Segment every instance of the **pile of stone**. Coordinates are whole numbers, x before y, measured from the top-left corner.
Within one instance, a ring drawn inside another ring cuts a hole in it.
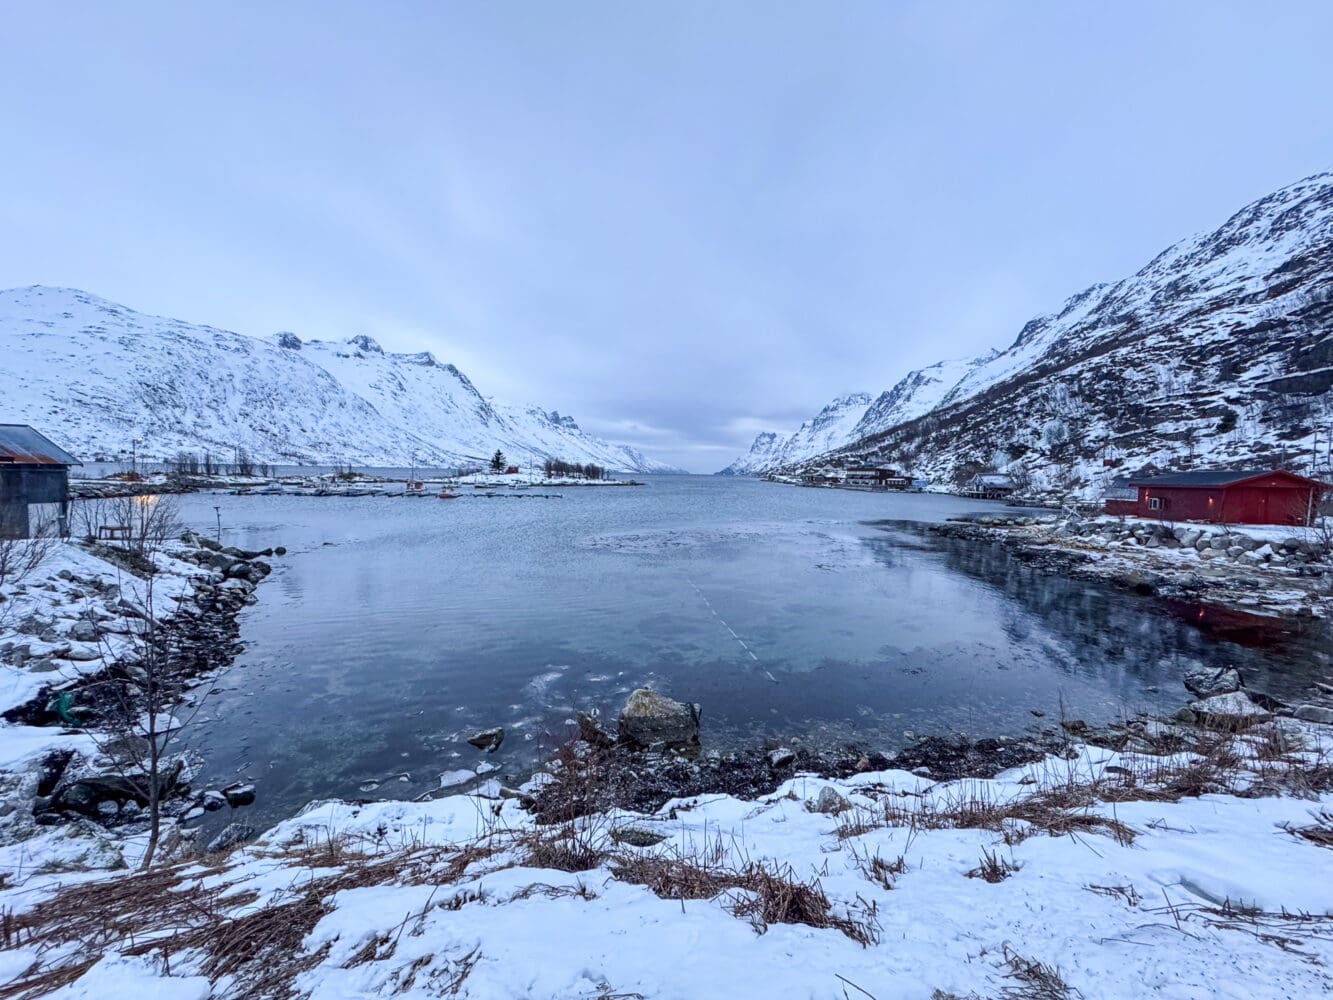
[[[1291,537],[1278,541],[1269,541],[1232,529],[1202,525],[1175,525],[1157,522],[1070,519],[1059,523],[1053,534],[1060,539],[1078,539],[1084,543],[1105,547],[1122,547],[1171,550],[1192,549],[1205,561],[1227,561],[1253,567],[1261,566],[1307,568],[1314,575],[1322,574],[1330,557],[1330,549],[1322,540]]]

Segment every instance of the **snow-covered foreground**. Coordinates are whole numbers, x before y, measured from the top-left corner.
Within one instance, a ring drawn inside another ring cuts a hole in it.
[[[0,893],[0,903],[15,914],[0,977],[31,977],[64,968],[57,997],[279,995],[288,987],[311,997],[611,998],[790,997],[794,998],[995,996],[1040,981],[1050,990],[1020,996],[1293,998],[1327,995],[1333,984],[1333,793],[1327,762],[1328,730],[1284,722],[1281,729],[1215,746],[1208,756],[1144,757],[1085,747],[995,777],[937,784],[920,775],[892,769],[837,782],[799,776],[758,802],[719,797],[669,803],[655,815],[604,814],[545,829],[494,784],[479,793],[420,803],[318,803],[215,866],[189,863],[146,876],[42,874],[41,859]]]

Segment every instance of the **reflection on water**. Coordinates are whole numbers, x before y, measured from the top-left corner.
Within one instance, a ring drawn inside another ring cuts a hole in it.
[[[772,737],[893,748],[913,733],[1015,734],[1034,724],[1033,711],[1066,711],[1092,721],[1181,703],[1180,658],[1237,664],[1250,676],[1269,679],[1305,669],[1308,647],[1246,648],[1186,625],[1153,602],[1039,574],[994,545],[926,537],[911,527],[873,524],[887,519],[938,520],[980,506],[951,498],[807,490],[710,477],[655,478],[649,488],[567,490],[561,501],[193,496],[184,500],[186,520],[203,529],[214,526],[213,504],[221,504],[226,541],[254,548],[283,543],[290,549],[242,622],[247,651],[221,679],[200,738],[212,781],[244,775],[260,783],[259,821],[274,819],[319,796],[416,795],[435,788],[441,772],[476,766],[483,758],[464,741],[475,729],[499,724],[509,731],[493,777],[520,777],[581,707],[613,714],[630,690],[645,683],[703,704],[705,746],[722,749]]]

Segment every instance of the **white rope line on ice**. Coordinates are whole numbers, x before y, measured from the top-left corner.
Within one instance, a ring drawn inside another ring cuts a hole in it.
[[[732,637],[755,663],[760,663],[759,658],[748,645],[720,615],[707,597],[692,579],[687,577],[688,582],[716,620]],[[768,670],[764,667],[763,672],[770,681],[777,683],[777,678]]]

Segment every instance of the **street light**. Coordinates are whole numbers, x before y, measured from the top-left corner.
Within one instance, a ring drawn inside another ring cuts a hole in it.
[[[131,471],[137,474],[137,444],[142,443],[142,439],[135,437],[137,438],[132,438],[132,467]]]

